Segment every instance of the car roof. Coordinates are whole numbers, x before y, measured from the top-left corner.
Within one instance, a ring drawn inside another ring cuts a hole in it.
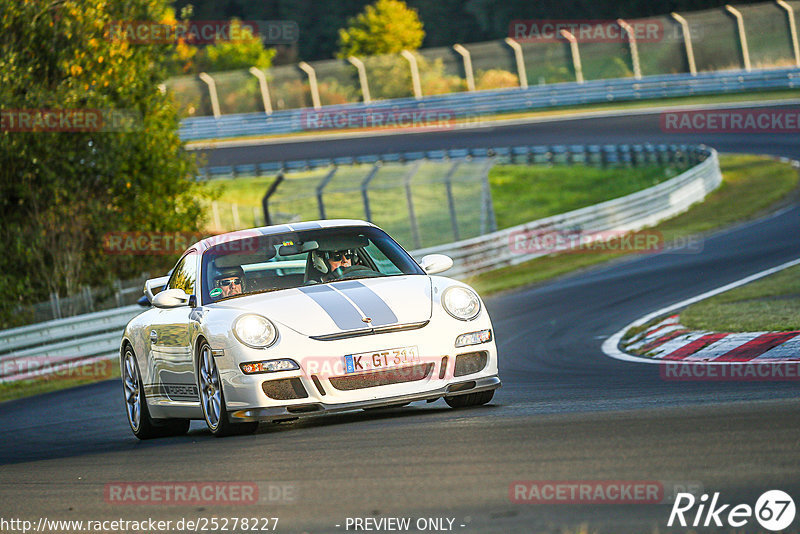
[[[309,230],[327,228],[360,226],[369,227],[377,227],[370,222],[354,219],[332,219],[330,220],[322,220],[308,221],[261,227],[242,230],[217,235],[206,238],[200,241],[191,248],[196,248],[201,253],[207,249],[222,242],[228,242],[251,237],[255,237]]]

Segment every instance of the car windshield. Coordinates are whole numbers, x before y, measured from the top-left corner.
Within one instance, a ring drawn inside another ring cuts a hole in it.
[[[221,236],[220,242],[207,249],[203,255],[201,280],[203,303],[211,303],[236,297],[309,285],[322,284],[343,280],[417,274],[424,275],[424,271],[401,247],[384,232],[374,227],[357,226],[299,231],[266,235],[261,235],[255,229],[252,236],[227,239]]]

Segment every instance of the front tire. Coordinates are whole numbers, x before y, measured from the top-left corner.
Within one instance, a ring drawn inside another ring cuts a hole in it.
[[[197,374],[201,405],[205,421],[212,434],[217,437],[255,432],[258,426],[258,422],[232,423],[229,418],[226,407],[218,370],[210,346],[204,341],[200,346],[199,352]]]
[[[468,394],[449,397],[445,397],[445,401],[451,408],[459,408],[483,405],[491,401],[494,394],[494,390],[490,390],[486,391],[482,391]]]
[[[187,419],[155,419],[150,416],[136,357],[131,347],[126,344],[122,368],[123,391],[126,404],[126,410],[129,424],[134,435],[141,440],[186,434],[191,422]]]

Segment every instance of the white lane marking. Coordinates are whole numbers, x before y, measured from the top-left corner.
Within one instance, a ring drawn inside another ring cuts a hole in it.
[[[754,274],[739,280],[701,294],[696,296],[662,308],[632,322],[619,331],[608,338],[602,345],[601,350],[609,357],[624,361],[657,364],[663,363],[661,361],[632,355],[622,352],[618,347],[620,341],[625,332],[632,327],[639,326],[655,318],[685,307],[689,305],[770,275],[780,271],[800,264],[800,257],[774,267]],[[709,364],[728,364],[731,362],[702,362]]]
[[[764,360],[800,360],[800,334],[797,336],[767,351],[753,360],[751,361]]]
[[[186,144],[187,150],[200,150],[216,148],[225,148],[322,141],[379,137],[394,135],[409,135],[440,132],[450,132],[456,130],[476,130],[506,126],[568,121],[595,118],[621,117],[653,114],[673,110],[719,109],[763,107],[773,107],[800,104],[800,99],[785,99],[781,100],[726,102],[715,104],[669,105],[655,108],[590,111],[542,117],[487,120],[475,125],[460,123],[454,128],[438,129],[424,128],[415,130],[346,132],[302,135],[283,135],[278,137],[229,140],[203,140],[193,141]]]

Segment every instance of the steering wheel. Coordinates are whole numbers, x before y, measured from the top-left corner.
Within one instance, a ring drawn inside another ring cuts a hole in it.
[[[382,274],[369,268],[368,266],[359,264],[344,268],[339,267],[332,272],[333,276],[339,279],[346,279],[352,277],[375,277],[382,276]]]

